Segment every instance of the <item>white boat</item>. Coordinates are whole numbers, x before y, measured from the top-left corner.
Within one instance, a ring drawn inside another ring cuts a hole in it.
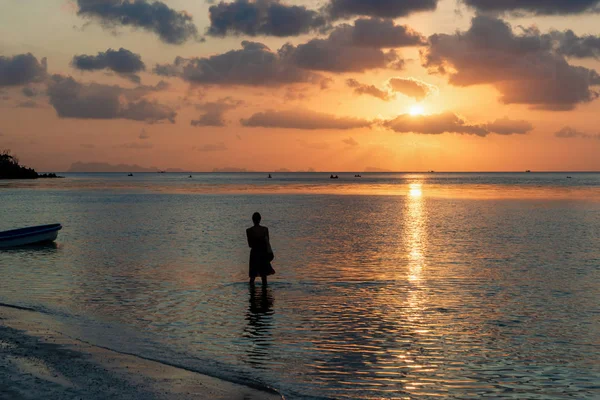
[[[45,225],[11,230],[0,232],[0,248],[5,248],[50,242],[56,240],[58,233],[62,228],[62,224],[51,224],[49,225]]]

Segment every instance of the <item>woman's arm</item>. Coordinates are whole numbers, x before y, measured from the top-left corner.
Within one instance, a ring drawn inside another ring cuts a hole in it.
[[[251,239],[250,230],[247,229],[246,231],[248,244],[249,247],[252,248]]]

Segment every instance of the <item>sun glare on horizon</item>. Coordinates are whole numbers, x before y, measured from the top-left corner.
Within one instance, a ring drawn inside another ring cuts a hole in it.
[[[410,107],[409,113],[412,117],[413,116],[423,115],[425,111],[423,106],[418,104]]]

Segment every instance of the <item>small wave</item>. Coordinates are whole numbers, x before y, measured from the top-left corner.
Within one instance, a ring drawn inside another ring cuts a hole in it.
[[[165,354],[165,358],[146,355],[142,352],[136,351],[129,351],[118,347],[99,343],[96,341],[55,329],[56,332],[75,341],[116,353],[154,362],[207,376],[279,396],[285,400],[285,396],[277,389],[251,376],[246,371],[237,371],[231,366],[226,366],[219,362],[182,355],[173,350],[161,349],[158,344],[143,337],[143,342],[146,347],[154,347],[156,352]],[[0,307],[38,313],[50,317],[63,319],[68,318],[71,322],[66,326],[83,325],[89,328],[90,324],[94,325],[93,329],[98,337],[118,337],[126,347],[131,341],[136,342],[139,338],[120,334],[124,333],[121,327],[100,323],[85,316],[79,316],[56,310],[51,310],[41,307],[31,307],[0,302]],[[105,332],[119,329],[119,335],[102,335],[99,331]],[[178,362],[173,360],[178,358],[188,359],[188,362],[182,361]],[[202,368],[196,367],[191,364],[201,364]],[[78,330],[73,331],[89,332],[88,329]]]

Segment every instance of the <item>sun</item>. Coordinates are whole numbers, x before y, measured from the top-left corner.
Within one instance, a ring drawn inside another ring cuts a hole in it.
[[[416,104],[418,105],[415,105],[411,106],[409,112],[411,116],[414,116],[423,115],[425,111],[423,106]]]

